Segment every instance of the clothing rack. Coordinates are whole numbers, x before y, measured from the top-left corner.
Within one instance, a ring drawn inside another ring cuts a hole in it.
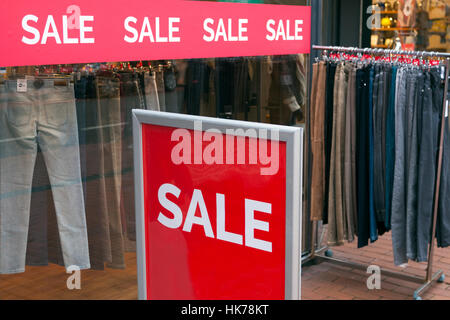
[[[421,284],[419,288],[415,291],[413,296],[415,300],[422,300],[421,295],[429,289],[436,282],[444,282],[445,276],[442,270],[438,270],[433,274],[434,243],[436,232],[440,187],[442,168],[444,135],[445,125],[445,117],[447,105],[447,101],[450,64],[450,53],[418,51],[391,50],[387,49],[358,48],[350,47],[323,46],[313,45],[311,49],[328,51],[358,53],[374,55],[401,55],[413,57],[427,57],[446,58],[446,69],[445,78],[444,95],[441,118],[440,136],[438,154],[437,175],[435,184],[435,188],[431,236],[428,253],[428,259],[426,271],[426,275],[424,278],[399,272],[383,269],[381,271],[384,275]],[[326,246],[320,248],[316,248],[316,242],[318,227],[317,221],[312,221],[311,244],[310,253],[302,259],[302,264],[310,262],[322,262],[326,261],[336,264],[364,270],[368,270],[366,265],[346,260],[337,259],[332,257],[332,251]]]

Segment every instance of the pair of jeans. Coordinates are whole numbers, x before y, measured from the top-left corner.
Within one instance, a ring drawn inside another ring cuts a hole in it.
[[[431,242],[431,230],[433,214],[434,200],[436,177],[436,166],[440,128],[440,119],[442,110],[443,96],[444,98],[439,71],[438,69],[434,68],[425,74],[425,81],[423,91],[423,101],[419,119],[419,129],[418,133],[420,153],[419,151],[417,203],[417,250],[416,261],[421,262],[427,261],[428,244]]]
[[[0,87],[0,214],[0,273],[19,273],[25,270],[26,249],[29,223],[32,180],[38,145],[42,152],[50,179],[56,213],[64,263],[66,268],[74,264],[81,269],[90,269],[88,242],[81,175],[77,120],[73,85],[68,85],[58,86],[53,79],[45,80],[27,80],[27,92],[17,92],[17,82],[10,80]]]
[[[377,92],[378,88],[376,76],[378,71],[375,67],[370,70],[369,91],[369,98],[368,107],[369,123],[368,127],[369,143],[369,185],[369,222],[370,238],[371,242],[378,240],[378,234],[376,217],[374,203],[374,148],[374,131],[373,112],[374,98],[378,96],[373,93]]]
[[[179,90],[176,83],[176,78],[174,70],[170,69],[165,71],[165,82],[166,86],[165,91],[165,98],[166,112],[178,113],[182,113],[182,108],[180,108],[180,104],[178,100],[180,96],[179,94]],[[167,83],[171,83],[170,87]]]
[[[392,245],[395,265],[400,265],[407,262],[406,251],[406,186],[406,173],[407,155],[406,151],[408,138],[406,133],[407,123],[407,110],[406,106],[407,100],[407,85],[409,73],[406,68],[399,68],[397,72],[396,85],[395,114],[395,152],[393,180],[391,210]]]
[[[119,73],[120,81],[120,104],[122,123],[122,137],[132,137],[132,109],[142,109],[144,105],[144,98],[141,91],[137,74],[128,72]]]
[[[329,175],[330,171],[330,159],[332,140],[333,118],[333,104],[334,98],[333,92],[336,69],[336,63],[328,63],[327,66],[326,85],[326,89],[325,93],[326,97],[325,116],[324,138],[325,160],[325,197],[323,213],[323,223],[326,224],[328,223],[328,196],[330,177]]]
[[[161,111],[159,99],[157,83],[156,78],[156,73],[154,72],[150,74],[151,73],[147,72],[144,74],[145,92],[144,90],[145,96],[146,106],[147,110],[160,111]]]
[[[111,245],[111,262],[107,265],[112,268],[124,268],[124,244],[121,214],[122,159],[122,126],[120,96],[120,83],[119,79],[112,77],[96,77],[96,85],[98,104],[99,128],[99,134],[101,146],[100,151],[100,176],[104,185],[106,196],[106,201],[109,224],[109,230]]]
[[[389,71],[387,66],[381,65],[376,68],[376,73],[374,82],[373,103],[373,117],[374,139],[374,204],[378,233],[380,235],[384,233],[385,209],[385,134],[386,112],[388,92],[387,93]]]
[[[348,240],[353,242],[357,229],[357,203],[356,180],[356,161],[355,157],[356,151],[356,98],[356,67],[349,63],[346,67],[348,74],[348,83],[346,95],[345,116],[344,150],[344,170],[343,175],[344,205],[348,234]]]
[[[100,112],[98,95],[97,90],[97,78],[93,75],[85,76],[86,82],[85,102],[86,108],[82,120],[85,124],[85,128],[80,128],[80,131],[84,131],[86,139],[85,144],[80,144],[80,152],[86,163],[82,176],[84,181],[86,213],[89,242],[90,257],[92,269],[99,270],[104,270],[104,263],[112,261],[108,207],[107,202],[105,181],[101,172],[103,167],[101,133],[102,129],[100,121]],[[78,104],[83,101],[77,101]]]
[[[397,90],[395,112],[395,152],[394,175],[392,197],[392,205],[391,220],[394,260],[395,265],[407,264],[408,258],[415,259],[417,241],[416,237],[417,217],[417,181],[418,159],[417,124],[418,120],[418,104],[421,95],[419,83],[423,80],[423,76],[420,71],[407,68],[400,68],[397,72],[397,79],[396,84]]]
[[[370,78],[372,67],[368,66],[356,70],[356,117],[357,121],[356,132],[356,159],[357,181],[357,195],[358,199],[357,203],[358,249],[368,245],[368,240],[370,237],[370,228],[369,209],[370,205],[369,198],[370,194],[369,183],[369,156],[370,152],[369,129],[369,93]]]
[[[444,124],[443,156],[442,163],[441,181],[439,197],[439,207],[436,232],[437,240],[437,245],[440,247],[450,247],[450,118],[448,115],[450,111],[447,105],[447,116],[443,118]],[[446,97],[448,102],[450,99],[450,87]]]
[[[386,144],[385,148],[386,152],[386,171],[385,194],[385,205],[386,209],[385,216],[385,227],[388,232],[391,228],[391,216],[392,192],[394,176],[395,152],[395,116],[396,94],[396,89],[397,67],[393,66],[391,76],[391,81],[389,91],[389,100],[387,108],[386,125]]]
[[[325,105],[326,68],[325,62],[323,62],[313,64],[313,77],[311,103],[310,125],[311,127],[311,150],[312,154],[311,169],[311,221],[318,221],[322,219],[324,203],[324,188],[325,184],[324,167],[325,162],[324,153],[324,127]]]
[[[185,90],[186,110],[189,115],[200,115],[200,107],[203,94],[206,90],[204,89],[209,85],[208,66],[204,61],[195,59],[193,60],[189,60],[186,72],[186,85]],[[219,62],[216,66],[216,92],[217,106],[221,105],[222,99],[232,99],[232,96],[228,91],[226,95],[222,95],[222,84],[220,76],[221,65]],[[229,102],[230,106],[230,113],[231,111],[231,102]]]
[[[121,205],[121,213],[123,234],[125,234],[129,240],[135,240],[135,213],[134,190],[133,152],[132,119],[132,109],[141,109],[144,105],[143,101],[145,100],[140,89],[137,73],[120,73],[120,102],[122,129],[121,137],[122,141],[121,170],[121,197],[120,201]]]
[[[348,78],[348,70],[346,70],[345,65],[341,63],[338,66],[336,71],[334,93],[333,133],[330,166],[330,180],[328,200],[328,245],[339,245],[343,244],[345,239],[351,238],[348,231],[344,203],[343,179],[345,132],[345,110],[347,94]]]
[[[164,77],[164,70],[159,71],[155,72],[156,77],[156,81],[157,91],[159,103],[159,110],[165,112],[166,110],[165,88]]]
[[[408,136],[407,140],[408,144],[407,153],[407,174],[406,179],[407,183],[406,196],[406,237],[407,259],[415,260],[417,256],[417,223],[418,209],[417,205],[418,197],[418,178],[419,164],[418,160],[419,156],[419,115],[422,109],[423,101],[424,73],[420,70],[412,69],[410,78],[411,84],[408,91],[407,116],[407,130]]]

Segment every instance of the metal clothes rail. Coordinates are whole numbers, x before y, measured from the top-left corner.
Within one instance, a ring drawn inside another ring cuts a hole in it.
[[[327,46],[313,45],[311,49],[320,50],[324,50],[342,52],[348,52],[368,54],[381,55],[401,55],[421,57],[435,57],[450,58],[450,53],[446,53],[429,51],[416,51],[394,50],[389,49],[367,48],[346,47],[334,46]]]
[[[432,286],[434,282],[444,282],[445,276],[442,270],[438,270],[433,274],[434,243],[436,234],[436,229],[440,188],[442,168],[445,122],[445,117],[447,105],[447,98],[449,86],[450,53],[418,51],[391,50],[387,49],[358,48],[348,47],[324,46],[312,45],[312,48],[316,50],[324,50],[338,52],[346,52],[376,55],[402,55],[414,57],[433,57],[446,58],[446,69],[445,78],[444,95],[441,118],[440,136],[438,154],[438,163],[437,167],[433,208],[433,212],[431,236],[431,240],[429,245],[426,275],[424,278],[390,270],[382,269],[382,274],[392,277],[414,282],[421,284],[419,288],[413,294],[415,300],[422,300],[421,295],[425,292]],[[302,264],[309,262],[321,262],[325,261],[337,264],[365,270],[367,270],[367,266],[363,264],[337,259],[332,257],[332,251],[326,246],[320,248],[316,248],[316,242],[318,227],[317,221],[312,221],[311,244],[311,250],[309,255],[303,258]]]

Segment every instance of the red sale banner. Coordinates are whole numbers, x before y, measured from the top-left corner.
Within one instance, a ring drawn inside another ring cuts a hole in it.
[[[0,67],[9,66],[127,61],[243,56],[271,55],[309,53],[311,17],[310,7],[254,4],[197,2],[189,1],[126,1],[50,0],[33,1],[19,0],[1,0],[0,5],[0,37],[2,41],[2,50],[0,50]]]
[[[175,129],[161,126],[143,125],[144,171],[144,188],[147,247],[146,258],[148,284],[147,289],[147,298],[153,299],[285,299],[285,212],[286,158],[285,143],[280,143],[280,159],[281,167],[275,176],[261,176],[258,165],[177,165],[171,161],[172,150],[176,144],[170,140]],[[252,231],[251,237],[258,238],[251,241],[245,238],[249,228],[257,223],[267,225],[266,232],[260,230]],[[179,228],[175,227],[170,219],[175,216],[180,211]],[[255,212],[250,220],[246,214],[249,210]],[[153,155],[158,149],[158,157]],[[194,132],[190,131],[193,140]]]

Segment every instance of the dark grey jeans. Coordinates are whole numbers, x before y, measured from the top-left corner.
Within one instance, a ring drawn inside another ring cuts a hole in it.
[[[407,85],[409,73],[405,68],[398,68],[396,83],[397,88],[396,92],[395,111],[395,154],[394,173],[393,186],[391,223],[392,229],[392,238],[394,261],[395,265],[399,265],[407,263],[406,250],[406,165],[408,159],[406,154],[407,142],[407,136],[405,132],[407,124],[407,114],[406,110],[407,96]]]
[[[423,91],[423,100],[421,111],[419,115],[419,144],[420,150],[419,154],[417,204],[417,253],[416,260],[419,262],[427,261],[428,245],[430,241],[433,210],[433,203],[435,190],[436,174],[436,165],[440,117],[440,113],[442,109],[443,93],[441,86],[439,71],[435,69],[430,72],[425,74],[425,79]]]

